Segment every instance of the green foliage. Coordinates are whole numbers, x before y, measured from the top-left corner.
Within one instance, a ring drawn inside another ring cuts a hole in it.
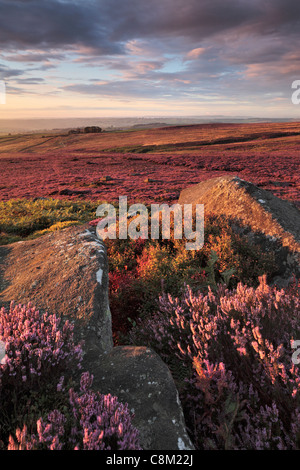
[[[96,210],[100,202],[76,201],[71,201],[51,199],[42,199],[30,200],[20,199],[18,200],[0,201],[0,243],[2,245],[28,238],[34,238],[55,230],[59,230],[68,226],[81,224],[93,219],[95,216]]]

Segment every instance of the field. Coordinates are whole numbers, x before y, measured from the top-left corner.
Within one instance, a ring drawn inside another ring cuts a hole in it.
[[[187,251],[184,240],[106,240],[109,265],[109,297],[115,345],[142,345],[152,347],[169,367],[179,393],[188,432],[196,450],[300,450],[300,368],[292,359],[292,341],[300,338],[299,284],[296,280],[281,291],[267,282],[278,270],[273,253],[251,243],[245,235],[236,233],[223,215],[205,214],[205,243],[200,251]],[[210,178],[223,175],[236,175],[300,206],[300,122],[271,124],[214,124],[103,132],[99,134],[70,134],[66,131],[37,134],[8,135],[0,137],[0,245],[43,235],[52,231],[87,222],[95,224],[96,208],[100,201],[117,202],[119,196],[128,196],[128,202],[176,202],[182,189]],[[34,309],[17,307],[8,311],[0,310],[0,345],[5,343],[7,364],[0,364],[0,449],[139,449],[136,432],[126,411],[116,402],[109,403],[90,390],[91,382],[88,373],[82,374],[79,392],[75,394],[68,376],[78,362],[79,351],[68,328],[64,328],[65,338],[58,344],[58,324],[51,318],[39,319]],[[112,431],[110,413],[121,417]],[[44,352],[53,362],[39,360]]]
[[[170,202],[176,200],[183,188],[207,179],[225,174],[237,175],[266,189],[278,196],[300,204],[300,174],[299,170],[300,130],[300,123],[261,123],[257,124],[214,124],[166,127],[157,129],[131,130],[93,134],[70,135],[64,131],[46,134],[37,134],[9,135],[0,137],[0,198],[4,201],[14,198],[23,198],[46,197],[64,199],[104,200],[109,201],[117,200],[119,196],[128,196],[129,201],[156,202]]]

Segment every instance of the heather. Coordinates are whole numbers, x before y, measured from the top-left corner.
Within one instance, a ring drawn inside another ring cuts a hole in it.
[[[239,281],[252,285],[257,285],[259,276],[266,274],[270,278],[277,269],[273,253],[264,251],[257,245],[250,244],[246,237],[235,233],[226,218],[220,216],[208,215],[205,220],[204,233],[205,243],[201,250],[186,250],[186,239],[176,240],[172,229],[170,239],[153,240],[149,239],[127,240],[106,240],[110,271],[109,276],[109,291],[115,343],[126,342],[126,335],[137,318],[144,318],[153,313],[157,307],[159,296],[163,293],[179,296],[187,283],[195,289],[207,290],[209,286],[214,287],[221,282],[225,283],[229,287],[235,287]]]
[[[146,203],[163,201],[169,203],[178,199],[181,190],[192,184],[226,174],[235,175],[273,192],[278,197],[291,200],[299,204],[300,196],[299,187],[299,123],[281,123],[230,124],[212,124],[189,126],[183,126],[121,132],[104,132],[100,134],[70,135],[66,132],[49,133],[48,135],[32,134],[6,136],[0,137],[0,158],[1,164],[0,187],[0,198],[4,201],[17,198],[28,199],[36,197],[64,199],[80,199],[117,201],[119,195],[128,195],[132,201],[142,201]]]
[[[105,240],[109,264],[109,295],[115,345],[130,344],[151,346],[167,364],[179,391],[189,433],[196,449],[300,449],[299,366],[292,363],[292,340],[299,340],[299,288],[296,283],[282,290],[269,283],[279,273],[273,253],[249,241],[242,229],[238,234],[225,217],[206,214],[204,247],[198,251],[186,251],[185,239]],[[277,196],[299,202],[299,124],[219,126],[195,126],[85,136],[53,135],[49,139],[40,135],[12,137],[1,140],[2,180],[0,186],[0,245],[37,237],[74,225],[94,221],[97,206],[103,201],[116,202],[120,195],[128,195],[128,202],[156,202],[173,203],[186,186],[217,176],[237,175],[273,192]],[[80,369],[81,346],[74,343],[71,323],[65,324],[55,316],[43,316],[30,305],[0,310],[0,341],[5,344],[6,356],[0,367],[0,438],[2,448],[19,449],[139,449],[137,432],[133,427],[127,406],[118,402],[118,398],[93,391],[93,377]],[[75,379],[69,372],[77,370],[79,379]]]
[[[299,288],[296,283],[283,291],[268,285],[266,272],[270,278],[276,269],[272,254],[263,252],[259,246],[251,245],[243,235],[235,233],[226,218],[207,215],[205,226],[205,244],[200,251],[188,251],[185,247],[186,240],[175,240],[173,236],[168,240],[106,240],[110,269],[110,300],[115,344],[147,345],[154,349],[167,364],[172,374],[179,392],[188,431],[197,449],[299,449],[299,378],[298,366],[292,363],[292,341],[299,339]],[[118,402],[118,398],[96,392],[92,389],[93,377],[87,372],[80,371],[82,346],[74,344],[72,324],[63,322],[54,315],[42,315],[32,306],[12,306],[9,311],[2,308],[0,318],[0,341],[5,342],[6,356],[0,367],[1,376],[0,399],[1,403],[0,428],[2,448],[47,450],[80,449],[86,450],[139,449],[137,430],[133,427],[127,406]],[[79,382],[70,376],[70,371],[79,370]]]
[[[197,447],[206,449],[207,445],[199,444],[199,436],[205,435],[209,441],[212,430],[198,425],[198,420],[207,405],[197,387],[194,370],[195,366],[193,358],[181,353],[181,349],[192,350],[189,334],[176,351],[177,342],[170,347],[170,334],[181,335],[182,331],[168,330],[177,317],[171,310],[169,317],[164,314],[165,323],[155,323],[155,313],[161,310],[160,296],[174,298],[185,296],[187,283],[196,293],[199,289],[206,297],[218,291],[220,283],[228,289],[236,289],[242,279],[255,289],[258,283],[258,276],[266,272],[271,276],[276,268],[272,254],[263,252],[259,246],[250,245],[244,236],[235,233],[225,218],[207,215],[205,225],[205,243],[201,251],[188,251],[185,246],[186,240],[175,240],[171,231],[171,239],[106,240],[110,271],[109,275],[110,303],[115,344],[148,344],[156,350],[167,363],[174,377],[181,396],[189,431]],[[55,316],[43,317],[42,327],[39,323],[40,315],[33,307],[12,307],[9,312],[2,310],[2,327],[0,340],[5,340],[7,351],[14,350],[11,360],[7,353],[7,364],[2,367],[5,386],[1,388],[4,403],[1,427],[3,446],[12,449],[78,449],[138,448],[137,431],[132,427],[130,414],[126,406],[119,403],[116,397],[104,397],[92,390],[92,376],[82,373],[80,384],[74,382],[67,372],[78,367],[76,359],[70,355],[76,346],[72,341],[72,324],[62,324]],[[203,304],[198,310],[198,331],[205,325],[207,307]],[[222,421],[223,394],[221,404],[216,407],[212,420],[215,427],[215,419]],[[161,335],[155,339],[156,325]],[[60,338],[60,328],[67,336]],[[216,355],[214,360],[217,364],[221,359]],[[193,356],[197,357],[198,353],[194,347]],[[80,346],[77,351],[80,365]],[[211,386],[218,390],[218,382]],[[220,354],[225,345],[220,344]],[[13,375],[8,374],[11,366]],[[40,362],[40,356],[46,359]]]
[[[295,285],[289,292],[270,287],[263,275],[257,288],[240,283],[232,290],[221,284],[205,293],[194,291],[187,285],[181,296],[175,297],[168,294],[161,295],[157,311],[146,319],[138,321],[130,333],[133,344],[146,344],[155,349],[169,366],[179,389],[188,428],[197,449],[236,449],[275,450],[299,449],[299,421],[300,405],[299,392],[300,376],[299,367],[292,362],[292,342],[298,338],[300,333],[299,319],[300,313],[299,288]]]
[[[120,342],[120,335],[126,334],[131,325],[130,321],[149,313],[156,307],[159,295],[164,291],[175,295],[181,291],[186,282],[196,287],[212,285],[224,279],[231,287],[239,280],[250,284],[257,283],[258,276],[266,273],[270,277],[276,270],[273,253],[263,251],[259,246],[251,245],[245,236],[235,233],[226,218],[207,213],[205,224],[205,243],[200,251],[186,251],[186,239],[178,240],[174,239],[172,228],[170,241],[166,239],[152,240],[150,233],[148,239],[129,240],[105,240],[108,252],[110,273],[109,277],[110,301],[113,320],[115,341]],[[0,202],[0,243],[4,244],[38,237],[69,226],[87,222],[93,223],[97,207],[100,202],[73,200],[46,199],[28,200],[20,199]]]
[[[119,403],[117,398],[110,395],[104,395],[92,389],[93,376],[88,372],[81,372],[82,353],[82,344],[74,344],[73,325],[68,321],[64,321],[54,315],[42,314],[32,305],[16,305],[12,303],[9,309],[2,308],[0,314],[0,336],[1,346],[5,345],[5,355],[0,364],[0,448],[12,450],[90,450],[139,449],[137,430],[131,424],[132,417],[128,410],[127,405]],[[78,370],[79,379],[73,373]]]

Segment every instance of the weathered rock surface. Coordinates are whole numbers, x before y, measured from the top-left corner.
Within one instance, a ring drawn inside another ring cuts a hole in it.
[[[231,222],[232,227],[238,232],[245,234],[250,241],[261,245],[264,249],[273,251],[278,267],[278,271],[273,281],[282,287],[289,281],[292,274],[300,277],[300,210],[293,204],[275,196],[270,192],[262,189],[237,177],[224,176],[207,180],[187,188],[180,193],[179,204],[204,204],[205,214],[211,213],[227,217]]]
[[[108,291],[108,263],[105,245],[97,238],[94,227],[85,225],[69,228],[49,234],[35,240],[20,242],[0,247],[0,305],[8,306],[12,300],[22,304],[32,302],[41,312],[48,311],[69,319],[75,326],[74,331],[76,339],[84,341],[84,370],[89,370],[94,376],[94,388],[103,393],[111,393],[121,401],[129,404],[129,408],[135,411],[135,426],[140,430],[141,442],[143,449],[160,450],[193,449],[192,445],[187,435],[181,406],[176,388],[169,370],[157,354],[147,348],[137,347],[113,347]]]
[[[168,450],[190,450],[194,448],[186,432],[184,418],[177,390],[168,367],[164,364],[158,355],[150,349],[145,347],[118,346],[102,358],[95,372],[94,386],[103,393],[111,393],[117,395],[119,400],[128,403],[130,409],[135,415],[133,423],[140,433],[140,442],[143,449]]]
[[[0,263],[2,273],[0,277],[0,303],[6,305],[13,300],[17,303],[25,303],[32,302],[38,309],[59,315],[75,323],[74,329],[76,340],[84,340],[85,344],[84,351],[90,358],[111,350],[113,346],[108,294],[108,266],[105,246],[96,236],[92,228],[86,226],[72,227],[46,235],[38,239],[11,244],[0,248]]]

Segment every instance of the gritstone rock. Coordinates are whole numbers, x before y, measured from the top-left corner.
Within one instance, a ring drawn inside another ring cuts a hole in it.
[[[170,372],[168,368],[156,353],[147,347],[117,346],[107,355],[103,356],[95,373],[94,386],[103,393],[110,393],[116,395],[120,401],[128,403],[130,409],[134,414],[133,424],[139,430],[142,449],[169,450],[190,450],[194,448],[186,432],[184,418],[177,390]]]
[[[293,274],[300,277],[300,211],[295,205],[288,201],[280,199],[271,193],[237,177],[229,176],[225,176],[207,180],[187,188],[180,193],[179,204],[204,204],[204,209],[206,214],[210,213],[224,216],[229,219],[234,230],[241,234],[245,234],[250,241],[261,245],[263,249],[273,251],[278,267],[278,272],[272,281],[280,287],[284,287],[290,281]]]
[[[95,228],[87,225],[72,227],[46,235],[34,240],[19,242],[0,247],[0,305],[8,306],[11,301],[24,304],[30,302],[42,312],[54,313],[74,323],[74,335],[76,339],[84,341],[84,354],[83,369],[91,372],[94,376],[93,388],[104,394],[110,393],[118,398],[120,402],[129,403],[129,409],[135,410],[134,424],[140,432],[141,444],[144,449],[157,450],[194,449],[186,432],[182,410],[177,391],[169,370],[157,354],[147,348],[139,347],[113,347],[113,343],[108,293],[108,261],[105,245],[96,237]]]
[[[61,231],[57,231],[34,240],[14,243],[0,248],[0,261],[2,273],[0,277],[0,303],[6,305],[13,301],[24,304],[30,301],[40,310],[59,315],[75,324],[74,334],[77,341],[84,340],[84,353],[89,355],[90,359],[110,350],[113,346],[108,294],[108,266],[105,246],[96,236],[87,225],[76,227],[71,227]]]

